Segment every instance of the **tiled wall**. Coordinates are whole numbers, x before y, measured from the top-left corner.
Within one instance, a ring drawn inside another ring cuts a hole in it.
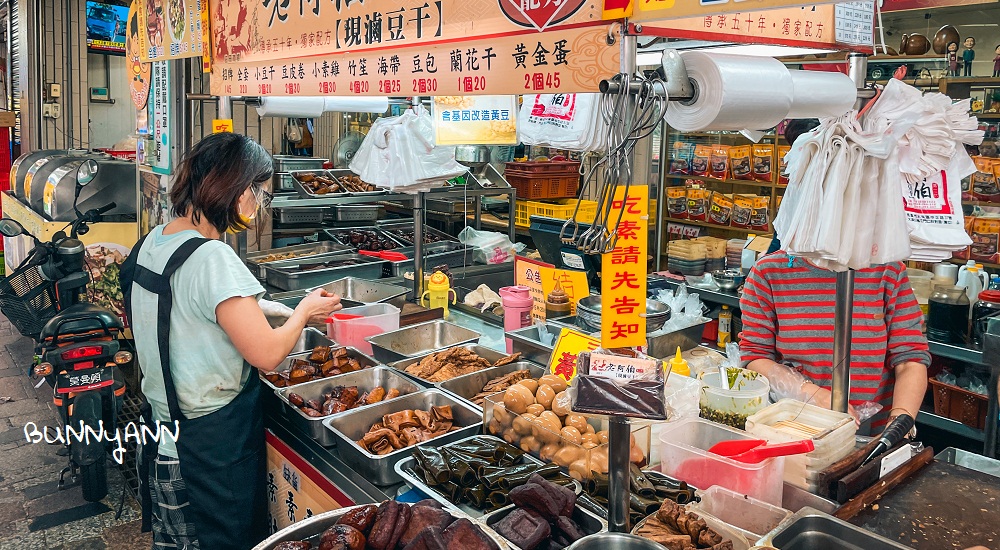
[[[42,71],[42,84],[53,82],[62,85],[62,94],[58,99],[62,112],[58,119],[47,118],[42,120],[41,134],[43,148],[89,147],[89,92],[88,87],[85,18],[85,0],[18,0],[23,9],[41,9],[41,27],[43,64]],[[32,105],[37,106],[37,100],[32,98]],[[29,44],[29,53],[34,48]],[[29,18],[29,25],[33,24],[33,20]],[[30,53],[25,59],[31,59]]]

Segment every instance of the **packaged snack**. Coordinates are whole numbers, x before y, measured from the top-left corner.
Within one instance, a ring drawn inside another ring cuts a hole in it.
[[[753,207],[753,199],[757,197],[754,195],[734,195],[733,200],[733,205],[731,223],[732,227],[749,228],[750,224]]]
[[[683,186],[667,187],[667,209],[669,218],[684,219],[688,218],[688,206],[687,189]]]
[[[763,182],[772,182],[772,166],[774,146],[770,144],[757,144],[752,146],[753,160],[753,179]]]
[[[751,146],[735,146],[730,148],[729,153],[731,170],[733,179],[742,180],[753,180],[753,175],[751,167]]]
[[[687,190],[687,207],[688,219],[694,220],[707,221],[709,191],[706,189],[693,187]]]
[[[995,159],[978,156],[973,158],[978,171],[971,175],[972,194],[974,199],[986,202],[995,202],[1000,203],[1000,186],[998,186],[997,177],[994,170],[1000,163]]]
[[[708,221],[718,225],[729,225],[732,214],[734,204],[732,198],[725,194],[717,192],[712,192],[708,216]]]
[[[669,173],[679,175],[689,175],[691,172],[691,162],[694,152],[694,145],[689,142],[678,141],[674,143],[672,157],[670,163]]]
[[[992,263],[996,263],[998,259],[998,241],[1000,241],[1000,218],[977,218],[973,224],[973,230],[971,237],[973,242],[970,253],[970,259]]]
[[[699,176],[708,176],[710,171],[709,166],[712,149],[712,145],[697,145],[694,150],[691,166],[691,174]]]
[[[787,163],[784,156],[790,151],[791,146],[778,146],[779,182],[782,185],[787,185],[789,181],[787,171]]]
[[[765,196],[755,196],[752,200],[752,210],[750,220],[750,228],[758,231],[765,232],[770,231],[769,222],[769,197]],[[780,203],[780,197],[778,199]]]
[[[709,173],[711,177],[724,180],[729,178],[729,152],[731,147],[728,145],[713,145],[710,157],[710,169]]]

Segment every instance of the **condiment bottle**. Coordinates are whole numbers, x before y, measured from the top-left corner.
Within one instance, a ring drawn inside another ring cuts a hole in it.
[[[682,356],[680,347],[678,346],[674,357],[670,359],[669,363],[671,372],[677,374],[690,377],[690,369],[686,360]]]
[[[720,348],[725,348],[731,337],[731,333],[732,311],[730,311],[728,305],[723,305],[719,317],[719,324],[717,338],[717,346]]]
[[[504,311],[504,330],[508,332],[531,325],[531,312],[533,305],[533,300],[530,295],[530,289],[526,286],[518,285],[499,288],[499,293]],[[506,337],[506,345],[507,353],[512,353],[512,340]]]
[[[973,344],[977,346],[982,346],[983,340],[983,336],[986,332],[988,321],[991,318],[1000,316],[1000,291],[994,290],[985,290],[979,294],[979,300],[973,305],[972,316],[971,334]]]
[[[449,315],[449,295],[451,295],[451,303],[454,304],[457,300],[457,295],[454,290],[450,288],[448,277],[440,271],[435,271],[431,276],[427,285],[427,289],[421,296],[420,302],[423,306],[426,297],[428,303],[427,307],[431,309],[439,308],[443,308],[443,316],[446,320]]]
[[[546,315],[546,319],[552,319],[569,316],[571,313],[571,304],[569,298],[557,280],[555,286],[546,298],[545,305]]]
[[[978,299],[978,297],[984,288],[983,280],[978,268],[974,267],[967,267],[964,273],[960,275],[958,286],[964,287],[970,303],[975,303]],[[971,310],[969,313],[971,319]]]
[[[957,286],[940,285],[935,287],[934,292],[929,299],[929,312],[927,326],[927,332],[928,338],[943,343],[964,344],[968,331],[968,326],[967,322],[970,309],[970,302],[964,288]]]

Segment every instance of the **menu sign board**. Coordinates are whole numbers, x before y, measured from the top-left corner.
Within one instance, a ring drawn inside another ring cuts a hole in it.
[[[596,92],[600,81],[616,74],[620,68],[618,47],[606,44],[609,26],[601,24],[596,26],[573,27],[541,33],[535,31],[451,42],[432,42],[422,45],[376,49],[363,49],[305,57],[292,57],[301,54],[296,50],[284,50],[280,59],[225,61],[218,54],[213,61],[211,90],[214,95],[264,95],[309,96],[326,95],[389,96],[430,95],[434,96],[507,95],[531,93]],[[216,35],[216,52],[220,51]]]
[[[689,17],[700,17],[723,14],[757,12],[779,8],[787,8],[809,6],[817,4],[834,3],[838,0],[804,2],[796,0],[630,0],[633,5],[631,21],[636,22],[642,22],[675,19]],[[623,0],[604,0],[606,4],[605,13],[612,15],[619,12],[614,8],[619,8],[623,4],[630,3]]]
[[[142,61],[167,60],[202,56],[203,46],[202,2],[208,0],[135,0],[138,5],[139,27],[145,32],[140,32],[140,40]]]

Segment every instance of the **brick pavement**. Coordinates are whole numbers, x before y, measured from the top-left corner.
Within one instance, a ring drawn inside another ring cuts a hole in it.
[[[89,503],[84,500],[79,486],[60,491],[57,487],[59,472],[68,462],[60,453],[61,445],[29,444],[24,437],[23,429],[26,422],[55,427],[59,425],[57,413],[51,401],[51,388],[44,384],[37,389],[26,373],[31,361],[33,346],[29,339],[22,338],[6,319],[0,316],[0,549],[119,550],[146,550],[152,547],[150,534],[140,534],[139,509],[134,499],[128,494],[120,519],[115,519],[124,481],[115,463],[108,461],[109,495],[100,503]]]

